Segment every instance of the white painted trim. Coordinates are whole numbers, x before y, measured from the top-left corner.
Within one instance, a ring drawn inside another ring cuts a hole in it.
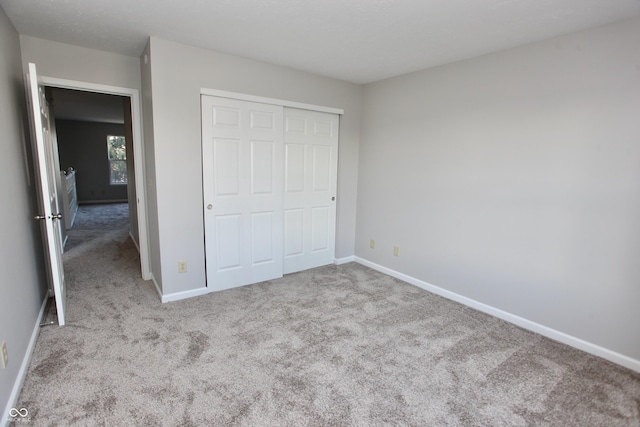
[[[163,294],[161,298],[163,303],[171,302],[185,299],[193,297],[201,296],[215,291],[207,287],[203,287],[205,288],[200,288],[192,290],[179,292],[164,295]]]
[[[162,298],[163,298],[162,291],[155,278],[151,272],[150,274],[151,276],[149,280],[151,280],[160,299],[163,303]]]
[[[328,107],[283,100],[272,98],[251,95],[214,89],[201,88],[200,93],[203,95],[207,95],[225,98],[229,98],[233,99],[259,103],[276,105],[281,106],[328,113],[340,115],[345,114],[343,109]]]
[[[140,248],[137,241],[134,238],[133,234],[130,231],[129,233],[129,237],[131,238],[132,242],[136,248],[138,253],[140,253]]]
[[[18,400],[31,360],[39,334],[40,326],[49,297],[48,294],[44,299],[37,317],[35,325],[24,356],[15,382],[12,389],[6,406],[4,409],[2,419],[0,419],[0,426],[9,426],[8,421],[10,417],[9,412],[14,407]]]
[[[43,76],[39,76],[40,83],[48,86],[124,96],[128,96],[131,100],[131,111],[132,115],[134,162],[137,203],[139,246],[142,279],[150,281],[151,275],[149,256],[149,247],[147,217],[146,177],[145,160],[143,146],[143,133],[140,90],[136,89],[79,81],[70,80]]]
[[[341,265],[356,261],[355,260],[355,256],[348,256],[350,257],[336,258],[334,260],[334,264],[337,265]]]
[[[138,89],[121,87],[89,82],[64,79],[39,75],[40,82],[46,86],[50,86],[59,88],[74,89],[78,89],[93,92],[129,96],[139,93]]]
[[[433,293],[509,322],[523,328],[578,349],[602,358],[640,373],[640,361],[575,337],[529,320],[474,300],[423,281],[356,256],[355,261],[363,265]]]

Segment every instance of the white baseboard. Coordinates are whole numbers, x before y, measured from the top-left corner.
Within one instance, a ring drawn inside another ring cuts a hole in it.
[[[186,291],[173,293],[165,295],[163,295],[154,278],[153,280],[157,291],[161,298],[162,303],[172,302],[193,297],[204,295],[209,293],[227,289],[220,289],[212,290],[211,288],[207,287]],[[353,256],[338,259],[334,259],[334,265],[340,265],[355,261],[355,257]]]
[[[166,303],[203,295],[204,295],[209,293],[213,291],[208,287],[200,288],[192,290],[173,293],[164,295],[155,279],[152,274],[151,279],[154,285],[162,303]]]
[[[211,288],[206,287],[200,288],[192,290],[180,292],[173,293],[161,296],[162,303],[165,303],[189,298],[204,295],[212,292]]]
[[[148,280],[151,280],[160,299],[162,300],[163,297],[162,292],[162,291],[155,278],[152,273],[151,275],[150,273],[150,279]]]
[[[433,293],[483,312],[554,340],[589,353],[595,355],[640,373],[640,361],[597,345],[518,316],[466,297],[404,274],[356,256],[354,261],[378,271]]]
[[[49,296],[47,295],[42,303],[39,314],[37,317],[35,325],[24,356],[15,382],[8,400],[7,405],[3,412],[2,419],[0,419],[0,426],[9,426],[10,413],[11,409],[15,407],[16,404],[25,379],[39,333],[40,327]]]
[[[342,265],[350,262],[354,262],[355,260],[355,256],[351,256],[347,257],[339,258],[334,259],[334,264],[337,265]]]

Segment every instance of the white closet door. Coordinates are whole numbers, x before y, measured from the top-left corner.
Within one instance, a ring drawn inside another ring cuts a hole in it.
[[[285,108],[284,115],[285,168],[284,219],[284,273],[290,273],[333,263],[335,258],[336,199],[339,119],[337,115],[290,108]]]
[[[283,271],[283,151],[282,128],[284,107],[202,95],[203,166],[203,187],[207,286],[216,291],[282,277]]]

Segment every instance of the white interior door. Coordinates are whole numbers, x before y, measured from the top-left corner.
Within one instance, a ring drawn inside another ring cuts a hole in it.
[[[283,228],[282,210],[283,202],[283,146],[282,137],[283,107],[278,106],[203,95],[202,100],[203,168],[203,188],[207,285],[215,291],[282,277],[283,271],[282,244]]]
[[[54,293],[57,311],[58,322],[62,327],[65,323],[66,289],[64,279],[64,273],[62,261],[62,250],[61,231],[62,215],[58,210],[58,197],[56,189],[56,179],[59,172],[59,166],[54,164],[54,154],[49,127],[49,119],[46,107],[46,101],[43,87],[39,85],[35,64],[29,63],[27,90],[32,131],[32,146],[34,157],[35,170],[38,182],[39,213],[35,218],[41,221],[42,228],[44,249],[50,283]]]
[[[335,258],[336,202],[339,117],[334,114],[287,108],[284,113],[285,117],[284,132],[285,156],[284,229],[284,274],[290,273],[333,263]]]

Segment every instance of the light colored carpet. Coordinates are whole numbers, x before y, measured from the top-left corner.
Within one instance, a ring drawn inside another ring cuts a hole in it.
[[[28,408],[32,426],[140,425],[157,426],[245,425],[254,426],[368,426],[372,425],[457,426],[640,426],[640,374],[636,373],[424,291],[360,265],[329,266],[287,276],[282,279],[162,305],[151,284],[140,279],[137,253],[127,234],[126,211],[122,206],[82,206],[65,257],[68,291],[68,326],[42,328],[18,406]]]

